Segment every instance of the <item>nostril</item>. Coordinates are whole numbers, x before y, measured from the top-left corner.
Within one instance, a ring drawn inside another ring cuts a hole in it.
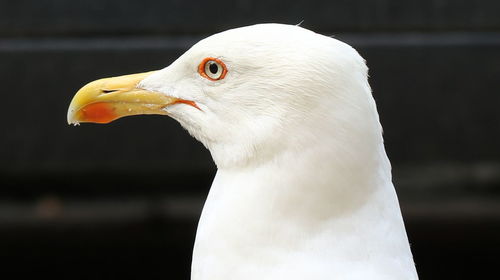
[[[103,89],[100,91],[104,94],[112,93],[113,92],[118,91],[116,90],[111,90]]]

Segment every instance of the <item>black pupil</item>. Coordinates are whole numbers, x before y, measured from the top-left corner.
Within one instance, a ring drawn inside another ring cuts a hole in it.
[[[212,74],[216,74],[218,71],[218,67],[216,63],[212,62],[209,66],[209,69]]]

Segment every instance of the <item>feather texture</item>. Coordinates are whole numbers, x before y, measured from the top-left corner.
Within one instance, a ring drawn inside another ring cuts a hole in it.
[[[195,101],[202,111],[178,103],[166,108],[171,116],[209,149],[218,169],[199,223],[194,250],[192,269],[192,280],[249,279],[418,279],[391,177],[391,167],[385,151],[377,110],[367,79],[367,68],[363,59],[352,47],[335,39],[317,34],[298,26],[275,24],[262,24],[230,30],[208,37],[195,45],[170,66],[141,81],[140,87]],[[227,64],[228,72],[223,80],[213,82],[196,74],[198,63],[207,57],[215,57]]]

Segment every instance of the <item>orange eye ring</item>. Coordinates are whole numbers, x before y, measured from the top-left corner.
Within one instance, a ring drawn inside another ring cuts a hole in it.
[[[207,57],[199,64],[198,69],[198,73],[203,77],[209,80],[213,81],[222,80],[226,75],[228,71],[226,65],[219,59],[211,57]]]

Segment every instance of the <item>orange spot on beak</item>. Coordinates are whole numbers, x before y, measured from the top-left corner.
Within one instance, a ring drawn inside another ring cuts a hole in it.
[[[102,102],[96,102],[98,103],[93,103],[86,106],[80,110],[80,117],[81,121],[99,123],[108,123],[118,118],[117,114],[115,113],[114,108],[111,104]]]

